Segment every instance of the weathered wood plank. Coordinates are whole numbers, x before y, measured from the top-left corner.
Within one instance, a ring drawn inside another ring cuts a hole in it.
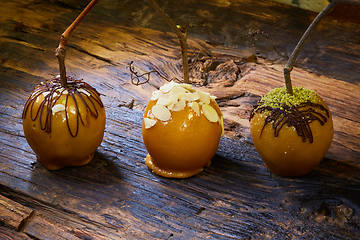
[[[0,227],[0,239],[5,240],[31,240],[31,238],[25,234],[24,233],[20,233],[5,227],[1,226]]]
[[[39,214],[35,214],[31,220],[26,226],[24,230],[24,232],[30,236],[35,237],[38,239],[54,239],[75,240],[79,240],[82,239],[69,232],[64,229],[63,225],[57,224],[57,225],[50,220],[43,216]]]
[[[0,223],[5,224],[5,225],[14,229],[17,230],[21,227],[33,211],[33,210],[13,201],[1,195],[0,196]]]
[[[302,84],[318,91],[327,101],[334,114],[335,126],[335,140],[326,159],[310,174],[301,178],[283,178],[270,175],[252,145],[248,132],[248,115],[252,104],[266,91],[282,84],[281,64],[283,60],[273,49],[273,45],[284,54],[289,52],[314,14],[270,2],[238,0],[224,2],[206,1],[163,2],[167,11],[182,23],[191,22],[189,45],[191,49],[192,75],[197,84],[216,94],[226,118],[227,135],[235,139],[223,139],[212,165],[196,177],[183,180],[164,179],[151,173],[143,163],[146,151],[142,142],[140,125],[143,109],[152,91],[164,82],[154,75],[151,85],[136,87],[129,83],[128,64],[132,59],[141,71],[156,69],[170,78],[181,76],[179,51],[175,35],[159,31],[168,30],[159,17],[145,4],[134,1],[101,1],[75,32],[70,41],[67,57],[68,71],[86,80],[102,93],[107,113],[107,123],[104,139],[94,159],[88,166],[51,172],[43,168],[27,144],[22,131],[21,110],[34,84],[57,73],[57,64],[53,52],[58,43],[59,35],[72,20],[81,7],[74,0],[25,2],[4,0],[0,13],[0,30],[0,194],[35,210],[37,214],[23,227],[26,234],[39,239],[46,239],[45,229],[60,238],[101,239],[305,239],[360,239],[360,201],[359,132],[359,89],[358,85],[359,29],[357,24],[347,20],[343,22],[330,17],[320,26],[316,35],[306,46],[304,54],[312,59],[300,61],[298,66],[308,69],[295,68],[293,75],[295,85]],[[260,29],[271,35],[272,40],[261,38],[256,45],[256,59],[251,50],[251,39],[248,35],[250,29]],[[134,101],[134,108],[119,107]],[[205,69],[206,77],[198,73],[200,66]],[[208,68],[203,66],[206,57],[211,63]],[[308,73],[309,68],[323,75]]]

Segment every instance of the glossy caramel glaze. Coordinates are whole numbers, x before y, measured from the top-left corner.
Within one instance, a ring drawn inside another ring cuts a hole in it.
[[[217,122],[210,122],[202,113],[199,117],[191,107],[186,107],[180,111],[172,111],[170,120],[165,122],[160,121],[150,128],[146,129],[143,121],[143,139],[149,154],[146,159],[146,163],[149,168],[157,174],[165,177],[178,178],[183,178],[190,177],[202,171],[204,167],[209,166],[212,158],[216,153],[222,131],[221,125]],[[145,110],[144,117],[150,117],[152,108],[157,102],[151,100]],[[213,99],[210,104],[221,117],[221,111]]]
[[[105,111],[99,95],[96,90],[89,85],[81,81],[76,81],[70,80],[67,88],[62,88],[58,79],[54,79],[36,86],[25,105],[23,115],[23,127],[25,136],[29,144],[36,154],[39,161],[47,168],[51,170],[59,169],[66,166],[79,166],[84,165],[91,161],[95,151],[102,141],[105,127]]]
[[[270,116],[275,112],[279,113],[281,111],[255,111],[250,121],[250,129],[253,141],[256,148],[267,167],[274,173],[281,176],[298,176],[303,175],[309,172],[320,163],[330,146],[333,135],[333,125],[331,113],[323,100],[318,95],[317,104],[305,104],[299,109],[295,110],[295,114],[286,119],[286,116],[293,113],[289,112],[280,117],[275,118]],[[305,114],[298,114],[300,110]],[[288,119],[292,120],[290,125]],[[306,121],[306,123],[301,123],[301,121]]]

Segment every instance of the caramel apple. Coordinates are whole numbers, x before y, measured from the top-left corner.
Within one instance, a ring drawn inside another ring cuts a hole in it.
[[[298,176],[303,175],[309,172],[318,165],[326,153],[331,143],[333,135],[333,124],[331,114],[327,105],[314,91],[299,87],[293,88],[293,95],[288,94],[285,87],[272,90],[265,95],[254,108],[250,118],[250,129],[252,138],[255,146],[267,167],[274,173],[281,176]]]
[[[341,1],[331,1],[314,19],[301,37],[288,59],[284,67],[284,71],[285,87],[274,89],[267,93],[258,103],[254,108],[250,118],[250,129],[254,145],[268,168],[277,175],[286,176],[300,176],[306,174],[319,164],[329,148],[334,134],[333,123],[331,113],[326,103],[314,91],[300,87],[292,88],[291,78],[290,74],[304,44],[319,21],[337,5]]]
[[[49,170],[55,170],[67,166],[79,166],[87,164],[93,158],[95,150],[100,144],[103,137],[105,125],[105,110],[99,94],[95,89],[85,82],[68,77],[67,82],[67,87],[62,87],[59,77],[37,85],[26,102],[23,113],[23,127],[25,136],[30,146],[36,154],[39,161]]]
[[[62,168],[66,166],[79,166],[84,165],[91,161],[94,155],[96,149],[100,144],[103,137],[105,125],[105,110],[99,94],[94,88],[81,80],[76,80],[71,77],[66,76],[65,57],[66,45],[72,32],[79,23],[90,10],[94,7],[98,0],[92,0],[69,27],[65,31],[61,36],[59,45],[55,52],[59,65],[60,75],[53,79],[41,83],[35,87],[25,105],[22,117],[24,133],[29,144],[37,156],[37,158],[44,166],[50,170],[54,170]]]
[[[149,153],[146,158],[146,164],[152,171],[161,176],[173,178],[185,178],[190,177],[202,171],[204,167],[209,166],[212,158],[216,152],[223,129],[223,121],[222,114],[215,100],[215,97],[207,93],[195,89],[189,84],[180,84],[173,82],[164,85],[158,90],[152,93],[152,97],[145,110],[142,127],[143,129],[143,139],[146,147]]]

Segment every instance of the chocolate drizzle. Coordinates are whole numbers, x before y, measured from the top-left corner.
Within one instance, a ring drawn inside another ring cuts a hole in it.
[[[61,85],[60,76],[37,85],[25,104],[24,110],[22,116],[24,120],[30,107],[30,117],[32,121],[39,120],[41,130],[50,133],[51,131],[51,126],[53,111],[53,107],[55,106],[62,95],[66,95],[64,109],[68,131],[72,137],[76,137],[79,130],[79,121],[84,125],[84,120],[80,113],[78,99],[80,98],[87,111],[96,118],[98,117],[99,113],[97,108],[95,102],[102,108],[104,107],[99,94],[96,90],[88,84],[80,80],[76,80],[71,77],[67,77],[67,87],[65,88]],[[69,123],[68,102],[70,97],[72,98],[75,105],[76,115],[76,130],[72,131]],[[44,97],[37,110],[36,108],[34,114],[34,104],[42,93]],[[74,97],[78,95],[78,98]],[[45,118],[43,120],[43,114]],[[87,103],[90,102],[90,105]],[[44,111],[46,111],[44,115]]]
[[[256,112],[261,113],[265,111],[269,111],[271,113],[266,117],[261,133],[261,135],[266,125],[272,122],[272,126],[274,131],[274,136],[277,137],[281,129],[285,124],[289,127],[293,126],[298,134],[302,139],[305,143],[307,139],[311,143],[313,143],[313,137],[312,132],[310,127],[310,123],[314,121],[318,121],[322,126],[326,123],[329,117],[329,110],[324,107],[323,105],[314,103],[309,101],[296,106],[293,105],[289,106],[285,104],[273,103],[274,105],[278,105],[278,107],[262,106],[263,102],[259,102],[254,108],[250,116],[250,121]]]

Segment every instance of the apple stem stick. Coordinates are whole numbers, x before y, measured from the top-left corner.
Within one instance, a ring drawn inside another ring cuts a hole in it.
[[[184,83],[189,83],[189,68],[188,64],[187,47],[186,38],[187,40],[187,33],[186,29],[181,28],[180,26],[175,24],[173,20],[171,19],[167,13],[165,13],[163,9],[159,6],[155,0],[148,0],[149,4],[165,19],[169,26],[170,26],[177,36],[179,40],[181,48],[182,58],[183,75],[184,79]]]
[[[59,64],[59,65],[61,84],[63,87],[67,87],[66,69],[65,64],[65,55],[67,42],[72,32],[85,16],[95,5],[98,1],[99,0],[92,0],[81,13],[74,21],[64,32],[61,36],[59,45],[56,50],[55,52],[55,56],[57,57]]]
[[[324,8],[315,18],[304,33],[294,49],[284,67],[284,75],[287,93],[291,95],[293,95],[293,91],[291,81],[290,74],[293,68],[293,66],[299,54],[303,47],[305,42],[309,37],[312,31],[318,23],[326,14],[332,10],[339,1],[340,0],[334,0]]]

